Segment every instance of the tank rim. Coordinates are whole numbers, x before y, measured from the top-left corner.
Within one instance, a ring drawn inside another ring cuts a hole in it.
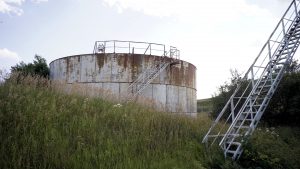
[[[83,54],[71,55],[63,57],[58,58],[54,60],[49,63],[49,66],[54,62],[58,60],[59,60],[72,57],[80,56],[95,55],[100,55],[104,54],[102,55],[111,54],[115,54],[122,55],[126,54],[133,55],[142,55],[144,54],[137,54],[121,53],[100,53],[102,54],[98,53],[98,54],[89,53],[87,54]],[[184,60],[179,59],[177,60],[185,62],[191,65],[197,70],[196,66],[193,64],[189,62]],[[154,55],[143,55],[145,56],[154,56],[161,57],[163,56]]]

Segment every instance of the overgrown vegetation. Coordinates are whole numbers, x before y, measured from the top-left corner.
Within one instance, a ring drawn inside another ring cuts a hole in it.
[[[242,166],[245,168],[254,168],[258,167],[265,168],[300,168],[300,145],[299,147],[300,133],[299,123],[300,117],[300,73],[299,69],[300,65],[295,60],[288,69],[272,98],[263,116],[259,127],[250,138],[245,146],[244,152],[240,159],[238,168]],[[241,82],[240,74],[236,71],[231,71],[232,77],[229,83],[227,82],[219,87],[219,91],[211,100],[213,116],[216,117],[230,97],[236,88],[237,84]],[[242,86],[241,88],[246,88]]]
[[[261,120],[269,125],[275,126],[280,125],[295,126],[300,127],[300,122],[299,124],[300,118],[300,72],[292,72],[285,75],[277,90],[272,98],[268,107]]]
[[[50,71],[50,70],[47,64],[46,59],[38,55],[35,55],[33,62],[34,63],[29,63],[27,64],[23,62],[23,61],[17,64],[16,65],[11,67],[11,71],[14,73],[20,73],[24,76],[31,75],[31,76],[35,76],[37,75],[43,77],[49,77]]]
[[[135,105],[114,106],[114,103],[96,98],[88,98],[76,95],[68,95],[58,92],[48,79],[28,76],[21,78],[17,75],[11,77],[4,83],[0,85],[0,168],[26,168],[30,169],[41,168],[51,169],[56,168],[76,169],[93,168],[120,168],[124,169],[149,168],[157,169],[162,168],[191,168],[195,169],[200,168],[253,168],[257,167],[274,168],[300,168],[299,160],[300,146],[296,143],[300,141],[298,132],[294,130],[280,132],[286,128],[275,128],[279,134],[274,137],[267,132],[256,132],[241,161],[237,163],[229,159],[225,160],[222,153],[216,147],[208,151],[201,141],[211,122],[207,116],[193,118],[158,112]],[[276,147],[271,150],[265,147]],[[287,156],[287,152],[294,154]]]
[[[262,118],[262,123],[273,126],[283,125],[294,126],[300,127],[299,124],[300,116],[299,111],[300,113],[300,73],[299,69],[300,65],[295,60],[287,70],[287,72],[284,76],[280,83],[269,104]],[[215,118],[222,109],[236,88],[237,84],[241,82],[241,78],[239,73],[235,70],[236,71],[231,71],[232,77],[229,83],[225,81],[225,84],[220,86],[217,94],[211,98],[212,104],[212,109],[213,115]],[[246,88],[242,86],[241,88]]]
[[[248,143],[245,148],[245,150],[239,161],[239,163],[243,165],[244,168],[255,168],[258,166],[262,168],[277,168],[284,169],[288,168],[293,169],[300,168],[300,148],[299,144],[300,138],[300,129],[296,127],[289,127],[285,126],[287,127],[282,127],[258,128],[255,133],[250,139]]]
[[[113,103],[98,99],[87,98],[75,95],[68,95],[57,93],[49,84],[45,79],[27,77],[17,83],[12,77],[8,82],[0,86],[0,125],[1,140],[0,155],[0,168],[81,168],[156,168],[202,168],[206,165],[202,160],[205,152],[204,147],[200,142],[209,122],[205,118],[193,119],[186,117],[178,116],[174,116],[162,113],[158,113],[151,110],[132,105],[128,105],[120,107],[114,107]],[[204,128],[199,128],[200,123]]]

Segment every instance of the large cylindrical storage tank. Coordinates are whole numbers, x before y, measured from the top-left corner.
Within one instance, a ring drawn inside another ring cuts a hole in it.
[[[129,85],[145,71],[156,66],[155,65],[158,61],[162,60],[162,56],[155,55],[144,52],[138,53],[129,48],[129,53],[117,53],[114,48],[114,52],[108,52],[76,55],[60,58],[55,60],[50,63],[50,76],[51,80],[58,80],[64,83],[68,86],[77,85],[90,87],[95,91],[90,91],[89,95],[101,95],[102,92],[106,94],[110,93],[113,98],[117,101],[122,101],[126,96]],[[176,113],[185,113],[193,116],[196,115],[197,108],[196,97],[196,67],[192,64],[178,59],[175,64],[171,64],[161,71],[145,88],[138,96],[137,101],[143,104],[151,105],[158,110]],[[166,61],[171,58],[168,58],[163,60]],[[94,90],[97,88],[101,90]]]

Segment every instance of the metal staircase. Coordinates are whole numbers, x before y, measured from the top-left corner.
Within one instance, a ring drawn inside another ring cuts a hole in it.
[[[225,157],[230,157],[237,160],[241,155],[243,151],[243,144],[247,141],[248,137],[252,135],[268,104],[279,84],[287,67],[291,64],[294,55],[300,43],[300,31],[299,0],[293,0],[274,30],[255,60],[243,77],[230,98],[218,116],[205,136],[202,142],[210,146],[217,142],[224,152]]]
[[[139,77],[131,83],[127,89],[127,93],[126,102],[131,102],[135,100],[139,94],[141,94],[144,89],[163,71],[169,66],[175,63],[177,63],[178,59],[178,55],[177,57],[172,57],[179,51],[175,48],[171,48],[169,52],[163,54],[165,55],[161,57],[159,61],[154,64],[150,69],[147,69],[139,75]],[[170,54],[170,57],[167,57],[168,54]]]
[[[133,54],[138,54],[147,55],[160,56],[159,61],[155,61],[152,67],[146,69],[132,82],[124,93],[123,102],[130,102],[135,100],[139,94],[141,94],[146,87],[163,71],[169,66],[174,65],[172,64],[177,64],[180,56],[180,51],[176,47],[170,46],[168,53],[165,45],[156,43],[152,43],[132,41],[110,40],[104,41],[96,41],[94,46],[93,55],[102,54],[114,54],[119,53],[126,54],[124,53]]]

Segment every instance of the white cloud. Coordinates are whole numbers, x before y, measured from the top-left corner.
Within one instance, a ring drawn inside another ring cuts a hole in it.
[[[164,17],[172,22],[172,29],[168,26],[158,28],[157,35],[163,36],[165,39],[159,39],[178,47],[181,51],[181,59],[186,60],[194,64],[197,68],[197,86],[199,98],[208,97],[216,91],[216,87],[222,84],[230,75],[229,69],[236,68],[241,72],[245,71],[255,58],[267,37],[275,25],[274,20],[274,14],[268,9],[261,7],[256,4],[251,4],[244,0],[150,0],[104,0],[104,4],[108,7],[114,8],[121,13],[129,10],[139,12],[151,16]],[[172,32],[170,36],[164,36],[164,32]]]
[[[30,0],[35,3],[47,2],[49,0]]]
[[[7,48],[3,48],[1,49],[0,47],[0,69],[4,69],[9,70],[11,66],[12,66],[21,61],[21,59],[17,53],[9,50]]]
[[[14,60],[18,60],[16,61],[20,60],[20,58],[16,52],[11,51],[6,48],[2,48],[4,49],[0,49],[0,57],[1,59],[5,58],[9,58]]]
[[[23,11],[21,7],[22,5],[26,0],[0,0],[0,13],[12,14],[21,15],[23,14]],[[38,3],[42,2],[46,2],[49,0],[31,0],[31,2]]]
[[[20,7],[24,1],[25,0],[0,0],[0,12],[9,14],[12,13],[16,14],[17,15],[22,15],[23,11]]]
[[[207,0],[203,1],[203,0],[150,0],[104,0],[104,4],[111,7],[116,7],[119,12],[123,12],[123,11],[128,9],[142,12],[147,15],[165,17],[174,17],[178,19],[185,20],[194,20],[208,21],[213,22],[214,20],[223,21],[234,19],[240,15],[257,16],[261,14],[268,13],[268,11],[258,7],[254,5],[247,4],[245,0],[212,0],[214,1]]]

